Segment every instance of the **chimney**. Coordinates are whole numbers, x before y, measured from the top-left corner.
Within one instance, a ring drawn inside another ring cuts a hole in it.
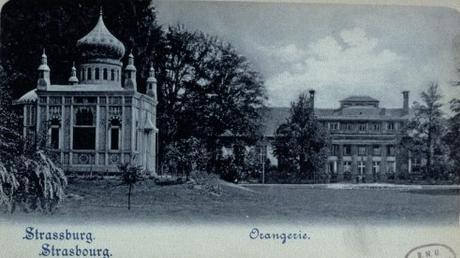
[[[312,110],[314,111],[314,107],[315,95],[315,90],[311,89],[310,91],[309,89],[310,98],[310,102]]]
[[[404,91],[402,92],[403,96],[403,110],[404,114],[408,114],[409,112],[409,91]]]

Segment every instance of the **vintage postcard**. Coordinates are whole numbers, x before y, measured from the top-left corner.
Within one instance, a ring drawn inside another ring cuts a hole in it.
[[[325,257],[456,258],[460,253],[460,5],[457,1],[410,1],[406,3],[379,1],[235,1],[83,0],[41,1],[1,0],[0,43],[0,257]]]

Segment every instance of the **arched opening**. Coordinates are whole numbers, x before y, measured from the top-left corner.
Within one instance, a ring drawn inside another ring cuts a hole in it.
[[[95,68],[95,80],[99,80],[100,75],[99,72],[99,68]]]
[[[106,68],[104,68],[103,71],[103,80],[107,80],[108,78],[108,73]]]
[[[92,78],[92,73],[91,68],[87,68],[87,80],[91,80]]]

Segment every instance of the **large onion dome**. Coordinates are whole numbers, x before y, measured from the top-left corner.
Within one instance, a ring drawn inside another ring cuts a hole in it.
[[[107,59],[113,59],[120,60],[124,56],[125,52],[125,48],[122,42],[115,37],[110,32],[106,27],[103,20],[103,16],[101,11],[97,25],[85,36],[77,41],[76,47],[81,51],[83,58],[90,59],[100,58]]]

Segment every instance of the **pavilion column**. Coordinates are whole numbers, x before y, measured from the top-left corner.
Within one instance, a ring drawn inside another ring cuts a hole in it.
[[[343,160],[343,144],[340,144],[338,150],[337,158],[338,156],[337,163],[337,180],[339,181],[343,181],[344,179],[344,174],[343,176],[344,171]]]
[[[366,168],[366,182],[372,182],[374,181],[373,168],[373,145],[370,145],[366,146]]]
[[[387,145],[383,144],[380,145],[381,151],[381,156],[380,173],[380,181],[382,181],[386,180],[386,173],[388,169],[387,168],[387,153],[386,151]]]
[[[358,165],[357,158],[358,149],[357,145],[351,145],[352,162],[351,167],[352,180],[354,180],[358,174]]]

